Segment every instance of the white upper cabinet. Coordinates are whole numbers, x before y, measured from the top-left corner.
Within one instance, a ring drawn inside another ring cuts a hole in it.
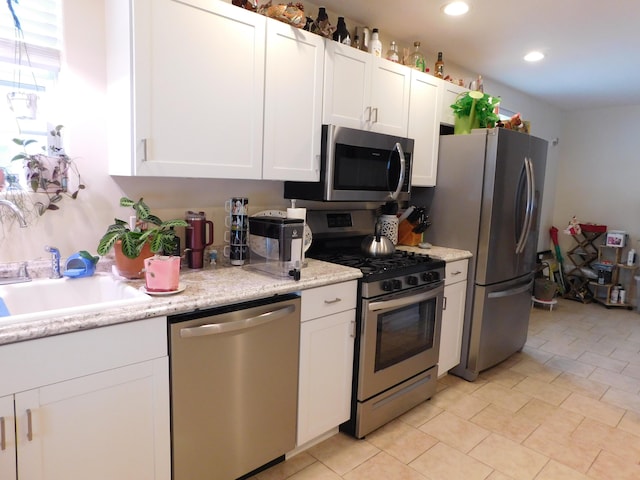
[[[326,40],[325,55],[325,72],[323,110],[323,123],[379,132],[403,137],[407,135],[410,80],[410,69],[403,66],[336,42]]]
[[[224,2],[205,0],[109,0],[106,4],[108,41],[109,135],[110,174],[121,175],[231,178],[261,179],[262,160],[264,88],[265,34],[266,18]]]
[[[324,38],[274,20],[268,19],[267,24],[264,127],[263,179],[276,180],[319,181],[322,106],[322,94],[324,59]]]
[[[408,137],[415,139],[412,163],[412,186],[436,186],[439,139],[439,129],[442,99],[441,94],[442,81],[428,74],[412,69],[411,76],[411,84],[408,129]]]
[[[442,84],[441,88],[442,94],[441,110],[440,123],[452,126],[455,124],[455,117],[453,111],[449,106],[455,103],[460,93],[470,91],[466,87],[459,86],[447,81],[440,80]]]

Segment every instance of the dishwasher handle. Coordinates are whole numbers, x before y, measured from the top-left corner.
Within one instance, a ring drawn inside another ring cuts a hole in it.
[[[264,313],[257,316],[230,322],[220,323],[205,324],[197,327],[185,328],[180,329],[180,334],[181,338],[199,337],[210,335],[221,334],[246,329],[255,327],[278,319],[288,315],[295,311],[295,305],[288,305],[288,306]]]

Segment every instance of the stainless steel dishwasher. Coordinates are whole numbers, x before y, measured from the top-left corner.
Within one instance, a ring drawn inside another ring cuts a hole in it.
[[[169,317],[170,339],[171,418],[172,436],[172,480],[220,480],[235,479],[267,464],[276,462],[295,447],[296,429],[300,319],[300,297],[293,294],[270,299]]]

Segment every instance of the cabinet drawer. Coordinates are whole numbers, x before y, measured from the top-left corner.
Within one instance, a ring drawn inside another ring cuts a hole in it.
[[[447,285],[461,281],[466,280],[467,276],[468,268],[468,259],[463,259],[465,260],[460,260],[449,263],[446,264],[445,271],[445,285]]]
[[[304,290],[303,289],[301,303],[301,322],[320,317],[355,308],[357,295],[357,281],[351,281]]]

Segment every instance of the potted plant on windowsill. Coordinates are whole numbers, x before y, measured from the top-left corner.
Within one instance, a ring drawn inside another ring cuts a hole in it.
[[[492,97],[485,93],[478,91],[470,91],[459,94],[455,103],[450,106],[453,109],[455,117],[454,134],[469,134],[473,128],[493,128],[499,120],[499,116],[495,113],[495,109],[500,102],[500,97]]]
[[[113,247],[115,254],[116,269],[121,276],[128,278],[144,278],[144,259],[156,254],[173,255],[177,249],[177,236],[174,227],[187,227],[187,221],[180,219],[164,221],[151,213],[149,208],[142,198],[136,202],[123,196],[119,202],[120,206],[133,208],[135,215],[130,217],[129,222],[116,218],[115,223],[109,226],[100,241],[97,249],[98,255],[105,256]]]

